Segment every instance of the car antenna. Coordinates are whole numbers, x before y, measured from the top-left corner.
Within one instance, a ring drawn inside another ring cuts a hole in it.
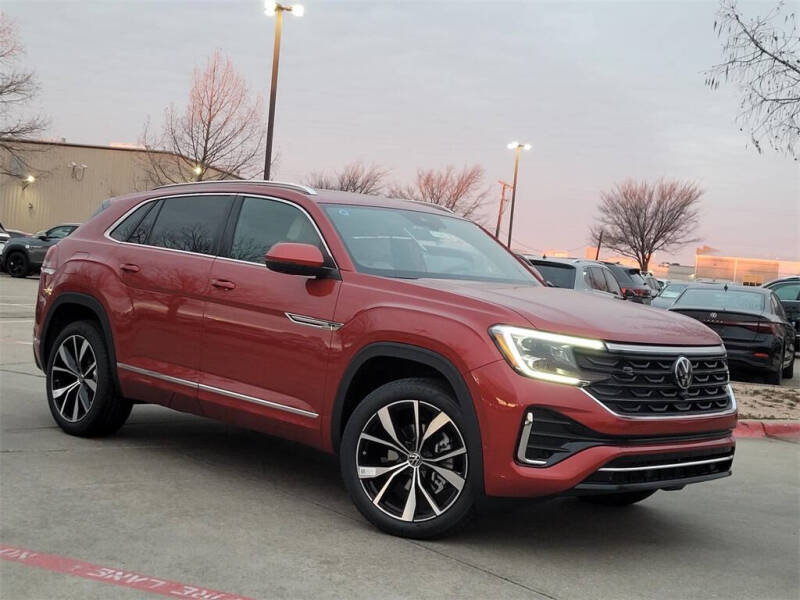
[[[728,290],[728,284],[726,284],[728,283],[724,284],[724,288],[723,288],[726,293]]]
[[[542,258],[542,259],[546,259],[546,257],[547,259],[546,254],[543,253]]]

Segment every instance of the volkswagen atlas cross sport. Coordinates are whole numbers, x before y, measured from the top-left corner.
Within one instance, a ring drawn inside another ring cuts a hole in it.
[[[735,401],[728,380],[725,349],[716,333],[690,317],[543,285],[531,269],[477,225],[432,205],[268,182],[224,181],[170,186],[105,201],[93,217],[48,252],[42,270],[35,313],[34,354],[45,374],[48,404],[56,423],[70,435],[97,436],[119,430],[136,403],[153,403],[297,441],[338,455],[345,485],[359,511],[380,530],[423,539],[453,531],[491,497],[547,497],[567,494],[605,505],[629,505],[655,493],[730,475],[734,451]]]

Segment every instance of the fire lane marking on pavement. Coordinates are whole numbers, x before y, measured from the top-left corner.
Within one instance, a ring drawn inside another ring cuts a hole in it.
[[[174,598],[187,598],[195,600],[255,600],[246,597],[158,578],[129,571],[102,566],[59,555],[45,554],[21,548],[0,544],[0,559],[46,570],[80,577],[101,582]]]

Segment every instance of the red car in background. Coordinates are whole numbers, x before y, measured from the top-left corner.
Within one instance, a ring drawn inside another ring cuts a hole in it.
[[[345,486],[362,515],[384,531],[417,539],[443,535],[464,524],[488,497],[540,497],[570,494],[598,504],[629,505],[655,493],[730,475],[734,451],[735,401],[729,382],[725,350],[717,334],[694,319],[616,300],[545,287],[522,262],[475,224],[431,205],[268,182],[221,181],[163,187],[106,201],[94,217],[47,252],[39,287],[34,334],[35,361],[46,373],[47,400],[55,422],[67,433],[88,437],[112,433],[125,423],[134,403],[153,403],[273,434],[338,454]]]

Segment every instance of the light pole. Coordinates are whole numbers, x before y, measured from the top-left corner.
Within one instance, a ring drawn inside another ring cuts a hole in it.
[[[511,250],[512,235],[515,206],[519,160],[521,150],[530,150],[531,146],[532,145],[515,141],[510,143],[509,143],[507,147],[515,150],[515,160],[514,173],[512,187],[512,194],[510,215],[507,248]]]
[[[275,16],[275,29],[272,70],[268,119],[267,136],[264,171],[264,180],[269,180],[272,154],[272,149],[274,125],[274,117],[276,97],[281,35],[282,29],[282,13],[288,11],[298,17],[304,16],[304,6],[297,4],[289,6],[269,0],[265,0],[265,14],[268,16]]]
[[[502,180],[498,180],[498,182],[501,186],[501,196],[496,227],[495,236],[496,239],[499,240],[500,229],[502,217],[505,208],[506,190],[512,186],[508,183]]]

